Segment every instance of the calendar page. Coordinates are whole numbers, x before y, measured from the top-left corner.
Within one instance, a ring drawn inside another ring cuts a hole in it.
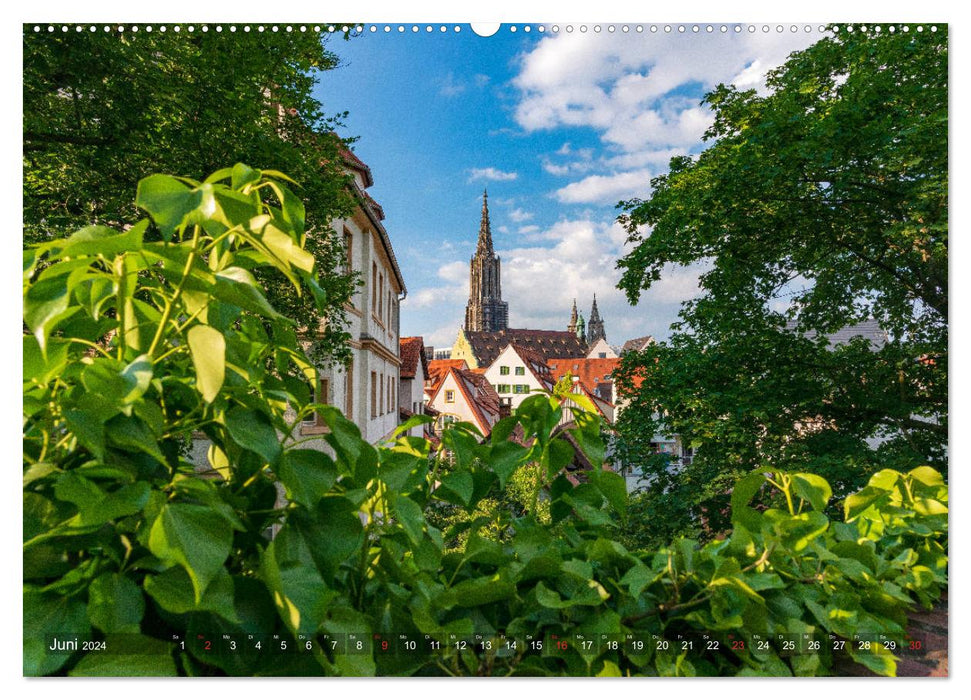
[[[948,127],[948,27],[947,23],[357,22],[25,23],[23,28],[23,676],[620,677],[837,677],[948,676]]]

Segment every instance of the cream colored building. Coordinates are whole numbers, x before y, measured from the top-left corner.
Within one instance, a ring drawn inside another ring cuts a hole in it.
[[[373,184],[370,168],[349,151],[344,151],[345,164],[354,178],[352,186],[357,205],[351,216],[333,221],[332,226],[343,238],[347,256],[347,269],[359,273],[363,284],[358,287],[345,307],[353,359],[347,367],[337,367],[322,371],[317,400],[337,407],[358,426],[364,438],[373,444],[388,438],[399,423],[399,385],[401,361],[399,348],[400,304],[407,292],[389,236],[383,225],[384,211],[365,191]],[[301,435],[306,437],[325,432],[326,428],[317,416],[310,416],[301,427]]]
[[[497,392],[501,403],[508,405],[514,410],[534,391],[551,391],[554,383],[549,370],[542,357],[520,346],[510,343],[501,351],[499,355],[485,371],[485,377]]]

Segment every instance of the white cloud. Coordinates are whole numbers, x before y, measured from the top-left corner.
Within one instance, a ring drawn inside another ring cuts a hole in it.
[[[444,280],[458,284],[467,283],[469,271],[469,263],[461,261],[455,261],[440,266],[438,272],[438,277]]]
[[[505,181],[509,181],[517,179],[518,175],[516,172],[507,172],[491,167],[486,168],[473,168],[469,170],[469,182],[478,180]]]
[[[590,175],[579,181],[571,183],[557,190],[554,194],[557,200],[563,203],[614,203],[620,200],[636,196],[644,197],[648,192],[651,172],[647,170],[636,170],[608,175]]]
[[[540,230],[540,227],[536,225],[527,225],[519,228],[518,231],[519,234],[526,235],[532,234]]]
[[[512,221],[516,223],[521,223],[529,220],[533,218],[533,213],[526,211],[521,208],[516,208],[509,213],[509,216]]]
[[[737,80],[740,87],[764,90],[765,72],[781,64],[792,50],[806,47],[816,37],[802,33],[735,34],[731,32],[693,36],[678,33],[650,35],[600,35],[593,33],[564,33],[543,38],[533,50],[521,56],[520,71],[513,81],[520,94],[513,117],[526,132],[561,127],[591,127],[599,133],[603,142],[625,150],[687,148],[694,146],[712,118],[707,109],[699,106],[696,99],[686,100],[677,89],[699,85],[706,91],[719,83]],[[558,150],[559,156],[572,153],[569,141]]]

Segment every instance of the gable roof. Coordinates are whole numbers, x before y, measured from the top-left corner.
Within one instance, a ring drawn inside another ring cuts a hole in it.
[[[533,351],[526,347],[517,343],[510,343],[506,346],[511,348],[520,358],[524,363],[526,368],[541,385],[545,387],[547,391],[552,390],[555,381],[548,365],[544,357],[538,353]],[[505,347],[496,359],[506,350]]]
[[[587,348],[576,335],[568,331],[533,330],[529,329],[507,329],[497,331],[464,331],[465,336],[477,361],[480,366],[491,365],[507,345],[511,343],[536,353],[542,358],[557,357],[582,357],[586,355]]]
[[[427,358],[424,349],[424,342],[421,336],[411,337],[400,338],[399,343],[401,360],[400,377],[403,379],[411,379],[415,378],[418,366],[420,361],[423,372],[423,377],[427,378],[429,374]]]
[[[888,334],[875,319],[869,319],[862,322],[845,326],[833,333],[824,335],[830,348],[846,344],[855,338],[861,337],[869,342],[873,350],[879,350],[885,345],[888,339]],[[797,327],[797,321],[791,320],[786,322],[786,330],[795,331]],[[809,331],[803,334],[810,339],[814,339],[818,334],[814,331]]]
[[[467,369],[459,369],[455,367],[448,367],[433,390],[428,401],[429,406],[433,403],[443,387],[448,376],[452,376],[463,400],[470,409],[481,432],[487,437],[491,432],[492,426],[498,420],[500,409],[500,403],[499,396],[484,375],[475,373]]]
[[[621,349],[621,353],[629,351],[640,351],[655,341],[651,335],[641,337],[628,340],[623,345]]]

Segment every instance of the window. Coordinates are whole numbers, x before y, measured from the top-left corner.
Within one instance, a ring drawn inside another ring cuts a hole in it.
[[[528,394],[530,389],[528,385],[522,385],[518,384],[513,386],[513,394]]]
[[[510,370],[509,366],[500,366],[500,375],[509,375],[509,370]]]
[[[372,313],[376,312],[378,285],[378,276],[376,263],[372,263],[372,285],[370,293],[372,302]]]
[[[506,394],[510,393],[511,387],[507,384],[498,384],[497,387],[497,393],[502,394]]]
[[[326,404],[329,400],[329,379],[323,378],[319,380],[319,386],[313,387],[311,392],[310,403],[319,403]],[[302,424],[306,426],[323,426],[325,425],[321,416],[316,409],[302,419]]]
[[[372,419],[377,417],[377,377],[376,372],[371,371],[371,397],[370,416]]]
[[[384,279],[383,274],[379,273],[378,290],[378,309],[377,314],[379,319],[383,318],[384,300]]]
[[[380,373],[379,377],[379,381],[378,388],[380,409],[378,415],[384,415],[386,411],[385,410],[385,395],[383,390],[384,380],[384,374]]]
[[[345,381],[345,395],[346,415],[348,419],[353,420],[353,359],[347,365]]]
[[[598,355],[598,357],[604,359],[607,357],[607,353],[605,352],[599,352]]]
[[[352,240],[352,234],[345,226],[344,233],[344,241],[346,257],[346,271],[349,272],[353,270]]]
[[[454,403],[454,391],[452,390],[446,390],[445,393],[445,402],[448,403]]]
[[[525,367],[519,366],[518,365],[515,369],[515,375],[518,376],[524,376],[525,374]]]
[[[388,412],[392,412],[394,407],[393,398],[393,377],[389,375],[387,379],[387,397],[388,395],[387,410]]]

